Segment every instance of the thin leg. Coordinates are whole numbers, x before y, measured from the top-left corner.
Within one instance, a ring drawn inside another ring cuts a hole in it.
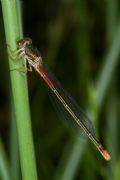
[[[27,67],[27,71],[32,72],[32,67],[29,63],[29,67]]]
[[[24,59],[23,63],[25,67],[25,71],[28,72],[26,71],[32,72],[32,68],[31,64],[26,60],[28,59],[24,57]],[[28,68],[27,65],[27,61],[28,63]]]
[[[17,50],[11,50],[10,46],[8,45],[7,44],[8,50],[8,54],[11,59],[15,62],[20,62],[18,61],[24,53],[20,51],[22,50],[21,49]]]
[[[21,68],[16,68],[9,71],[17,70],[27,73],[27,71],[31,72],[32,70],[32,66],[29,62],[27,58],[24,53],[25,52],[21,50],[23,49],[13,50],[14,51],[11,50],[9,45],[7,45],[8,49],[8,54],[12,60],[16,61],[17,62],[16,60],[21,58],[22,56],[23,58],[24,70]],[[28,61],[28,65],[27,63]]]
[[[12,71],[16,70],[24,73],[27,73],[27,65],[26,58],[24,58],[23,61],[24,67],[22,68],[23,67],[19,68],[16,68],[9,70]]]

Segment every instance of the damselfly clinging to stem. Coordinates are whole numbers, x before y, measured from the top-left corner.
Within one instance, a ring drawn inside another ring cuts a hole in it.
[[[111,159],[110,155],[97,140],[95,137],[93,132],[92,131],[92,124],[85,114],[84,114],[75,101],[71,98],[57,81],[53,74],[48,71],[46,66],[42,59],[42,58],[39,51],[35,48],[32,45],[32,40],[29,38],[25,38],[17,41],[17,49],[16,53],[21,57],[22,55],[23,59],[23,62],[27,70],[32,71],[32,66],[44,80],[53,93],[65,109],[73,119],[73,120],[86,134],[96,147],[102,155],[106,160],[110,160]]]

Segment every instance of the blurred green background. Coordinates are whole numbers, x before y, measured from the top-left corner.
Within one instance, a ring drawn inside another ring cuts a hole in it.
[[[42,56],[46,63],[64,87],[75,99],[88,115],[95,125],[96,131],[96,135],[102,144],[109,150],[112,157],[111,162],[106,162],[101,156],[92,143],[85,138],[82,138],[65,123],[60,111],[54,110],[54,101],[51,103],[48,93],[43,81],[35,71],[27,75],[28,81],[30,106],[34,141],[38,175],[40,180],[77,180],[81,179],[88,180],[104,179],[113,180],[120,180],[120,171],[119,126],[120,93],[119,80],[119,70],[120,66],[119,62],[120,42],[120,21],[119,16],[120,2],[117,0],[104,0],[100,1],[90,0],[57,0],[35,1],[32,0],[28,1],[21,1],[22,16],[24,37],[31,37],[35,46],[40,50]],[[0,70],[0,129],[1,139],[0,150],[7,158],[7,166],[13,174],[16,180],[21,178],[16,131],[11,131],[11,126],[15,125],[15,121],[13,122],[14,113],[12,112],[11,91],[7,58],[4,30],[2,17],[2,13],[0,12]],[[0,158],[0,172],[2,172],[2,164]],[[22,114],[22,106],[21,111]]]

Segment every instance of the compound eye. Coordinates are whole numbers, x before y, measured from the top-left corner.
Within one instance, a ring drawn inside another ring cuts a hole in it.
[[[30,44],[28,45],[32,44],[32,39],[28,37],[23,40],[27,43],[25,44]]]
[[[16,44],[17,46],[17,48],[21,48],[22,47],[24,43],[23,40],[18,40]]]
[[[29,38],[26,38],[18,40],[16,44],[17,46],[17,48],[27,47],[25,46],[30,45],[32,44],[32,40]]]

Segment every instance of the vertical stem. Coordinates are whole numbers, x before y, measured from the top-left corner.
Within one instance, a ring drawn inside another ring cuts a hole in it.
[[[105,96],[109,86],[113,73],[118,62],[119,58],[118,59],[120,52],[120,23],[119,23],[113,39],[113,41],[111,45],[110,49],[106,57],[106,59],[104,63],[103,67],[99,76],[98,79],[96,87],[97,97],[97,104],[99,109],[100,109]]]
[[[118,5],[118,1],[116,0],[109,0],[105,1],[107,2],[107,12],[106,27],[106,31],[107,29],[106,35],[106,39],[108,44],[110,43],[116,30],[117,20],[117,15]]]
[[[24,180],[36,180],[37,178],[36,168],[34,152],[32,135],[31,128],[30,116],[28,100],[28,95],[26,77],[24,74],[19,71],[14,69],[18,69],[23,68],[23,66],[22,61],[18,63],[13,62],[11,58],[9,56],[10,74],[11,78],[11,82],[13,97],[13,101],[15,110],[16,122],[17,126],[18,140],[20,156],[20,160],[22,172],[22,176]],[[21,37],[20,36],[19,23],[17,17],[16,5],[16,1],[14,0],[2,0],[1,3],[2,3],[2,7],[4,22],[5,31],[7,44],[9,49],[11,50],[15,50],[16,48],[16,40]]]

